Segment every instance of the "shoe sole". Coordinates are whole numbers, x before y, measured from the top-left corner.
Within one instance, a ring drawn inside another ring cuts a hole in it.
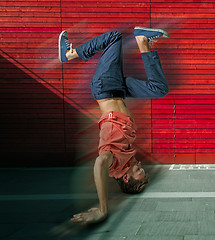
[[[133,29],[143,30],[150,31],[154,32],[155,31],[163,33],[163,37],[169,38],[167,37],[171,36],[165,31],[161,29],[148,28],[140,27],[136,27]]]
[[[64,32],[63,30],[59,36],[58,43],[59,58],[59,61],[62,62],[63,62],[61,59],[61,44],[60,44],[62,36],[65,32],[68,32],[64,30]]]

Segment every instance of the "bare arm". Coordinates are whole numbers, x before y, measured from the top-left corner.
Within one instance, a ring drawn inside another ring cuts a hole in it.
[[[96,160],[94,167],[94,176],[97,192],[99,200],[99,209],[105,214],[109,213],[108,212],[108,185],[109,171],[109,167],[112,163],[113,159],[112,153],[108,151],[102,155],[99,156]]]
[[[99,222],[103,220],[107,217],[108,213],[108,187],[109,167],[113,161],[113,156],[111,152],[110,151],[106,151],[97,158],[95,162],[94,169],[94,178],[96,186],[98,196],[99,200],[99,208],[92,208],[88,210],[88,212],[81,213],[74,215],[71,221],[74,222],[90,223]]]

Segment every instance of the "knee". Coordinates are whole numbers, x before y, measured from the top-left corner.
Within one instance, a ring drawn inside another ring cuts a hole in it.
[[[122,38],[122,34],[118,31],[113,31],[111,32],[114,37],[118,39],[121,39]]]
[[[168,84],[163,83],[161,84],[160,85],[155,87],[154,91],[156,96],[154,97],[156,98],[160,98],[164,97],[169,93],[169,89]]]
[[[160,91],[160,97],[165,97],[169,92],[169,88],[167,84],[165,87],[165,88]]]

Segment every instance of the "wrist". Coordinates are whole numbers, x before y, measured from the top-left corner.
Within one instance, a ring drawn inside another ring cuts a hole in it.
[[[105,216],[109,215],[108,214],[108,209],[106,208],[102,208],[100,207],[99,209],[101,213]]]

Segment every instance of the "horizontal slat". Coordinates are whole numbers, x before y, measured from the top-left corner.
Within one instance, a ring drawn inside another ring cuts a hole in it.
[[[212,18],[212,19],[214,18],[214,14],[212,13],[207,13],[207,11],[202,13],[201,11],[200,13],[198,12],[196,13],[191,10],[190,13],[185,13],[181,12],[177,13],[170,12],[172,13],[163,13],[162,11],[158,13],[153,13],[152,11],[151,16],[151,18],[156,18],[154,19],[161,18],[179,19],[196,18],[205,18],[209,19]]]
[[[30,7],[28,6],[33,7],[31,6],[38,7],[48,7],[52,6],[53,7],[58,7],[59,9],[60,5],[60,1],[59,0],[55,1],[43,1],[39,0],[41,1],[0,1],[2,2],[1,5],[3,7],[7,7],[7,10],[10,10],[11,7],[26,7],[24,6]]]
[[[26,21],[26,19],[29,19],[31,22],[31,19],[37,22],[39,20],[48,18],[46,19],[48,20],[50,18],[60,18],[60,12],[46,12],[45,14],[38,12],[25,12],[24,14],[20,11],[15,12],[13,11],[1,11],[2,21],[6,20],[4,19],[6,18],[10,18],[7,20],[12,21],[13,21],[14,18],[19,20],[22,21]],[[58,21],[61,19],[55,19]]]
[[[20,2],[21,3],[27,1],[25,0],[0,0],[0,2],[4,2],[1,4],[4,4],[6,2],[12,2],[10,3],[16,2]],[[50,0],[40,0],[42,2],[50,2]],[[38,0],[31,0],[28,2],[37,2]],[[61,0],[52,0],[52,2],[58,2]]]
[[[193,3],[197,2],[198,4],[199,0],[152,0],[153,3],[178,3],[176,4],[181,3],[185,4],[185,7],[187,3]],[[206,2],[206,4],[211,2],[214,3],[214,0],[207,0],[203,2],[205,4]],[[67,1],[69,0],[65,0]]]
[[[25,27],[21,26],[23,27],[1,27],[0,30],[2,32],[8,32],[17,33],[21,32],[21,33],[23,32],[36,33],[34,32],[38,33],[38,32],[40,33],[45,32],[43,33],[52,32],[58,33],[61,32],[61,28],[57,27],[57,29],[55,26],[47,28],[48,27],[43,27],[41,26],[37,28],[38,27],[31,28],[33,27]]]
[[[132,10],[133,9],[143,8],[146,7],[150,7],[150,5],[149,1],[143,1],[134,3],[133,1],[127,1],[126,4],[123,4],[123,2],[117,1],[112,2],[110,1],[104,2],[106,1],[88,1],[84,0],[86,1],[69,1],[71,2],[66,1],[62,1],[61,4],[63,8],[67,8],[71,11],[78,8],[82,9],[86,9],[89,12],[94,11],[94,10],[90,8],[96,8],[101,10],[105,12],[109,12],[113,10],[114,8],[118,8],[118,11],[121,12],[123,8],[124,9],[129,8]]]
[[[88,4],[92,7],[89,8],[81,6],[76,7],[72,4],[70,9],[69,6],[67,4],[62,6],[62,12],[64,13],[69,12],[73,14],[74,13],[79,13],[81,17],[83,15],[81,14],[90,13],[102,13],[108,16],[108,13],[119,13],[120,11],[120,14],[127,13],[132,13],[132,12],[136,14],[137,13],[146,13],[147,9],[149,12],[149,4],[139,4],[143,6],[136,6],[135,8],[131,8],[132,4],[129,5],[122,8],[119,7],[121,6],[116,6],[112,4],[111,3],[109,7],[107,3],[104,7],[102,3],[100,6],[97,2],[96,4]],[[75,17],[77,15],[75,15],[71,17]],[[97,16],[92,16],[95,17]],[[114,6],[111,6],[112,5]]]
[[[178,8],[182,8],[184,12],[185,8],[185,3],[184,5],[183,1],[175,3],[177,2],[173,1],[170,2],[166,1],[167,2],[161,1],[157,2],[153,0],[152,0],[151,5],[151,6],[153,9],[153,10],[157,8],[167,8],[171,9]],[[196,1],[192,1],[192,2],[187,1],[186,4],[186,8],[198,8],[200,13],[201,11],[202,13],[202,7],[206,12],[207,10],[207,8],[214,8],[215,6],[215,4],[208,1],[200,2]],[[155,2],[157,3],[154,3]]]
[[[46,6],[31,6],[30,4],[27,6],[2,6],[1,4],[0,9],[0,13],[2,10],[2,12],[6,11],[10,12],[11,11],[24,13],[25,12],[44,12],[42,13],[51,12],[60,12],[59,3],[57,3],[56,6],[50,6],[52,5]]]

